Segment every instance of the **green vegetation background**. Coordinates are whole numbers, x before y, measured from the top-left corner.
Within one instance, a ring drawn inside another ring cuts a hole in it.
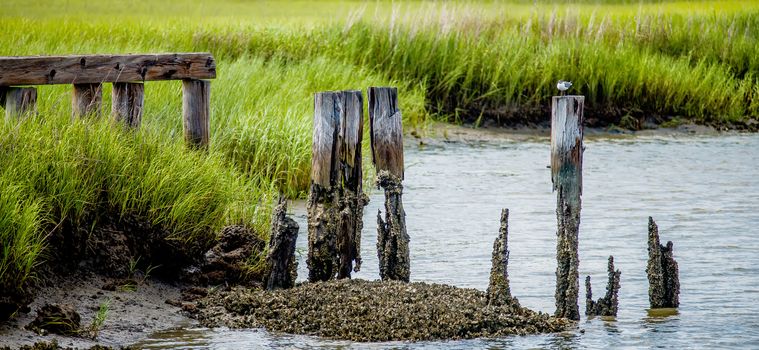
[[[312,93],[325,90],[359,89],[383,85],[399,86],[406,130],[420,128],[430,119],[482,122],[485,118],[511,124],[539,124],[548,119],[544,109],[558,79],[573,80],[575,93],[585,95],[591,123],[610,125],[654,115],[662,121],[687,120],[721,126],[742,126],[759,116],[758,51],[759,1],[537,1],[430,2],[288,1],[200,1],[196,0],[38,1],[5,0],[0,15],[0,55],[36,55],[210,51],[217,57],[218,78],[212,82],[212,144],[208,155],[184,149],[181,138],[181,90],[179,82],[148,82],[142,129],[128,133],[106,120],[70,121],[70,86],[39,86],[39,115],[25,120],[5,120],[0,129],[0,289],[8,293],[27,293],[39,265],[44,261],[48,233],[65,222],[78,224],[91,213],[105,212],[141,218],[172,232],[167,238],[190,244],[208,244],[225,224],[244,223],[266,237],[272,200],[279,191],[293,197],[304,197],[309,181]],[[104,116],[108,116],[110,86],[105,86]]]

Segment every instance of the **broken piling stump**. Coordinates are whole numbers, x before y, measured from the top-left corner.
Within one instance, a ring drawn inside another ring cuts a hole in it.
[[[73,84],[72,99],[72,116],[75,118],[89,116],[99,117],[101,113],[102,97],[102,83],[80,83],[78,84]]]
[[[677,262],[673,259],[673,243],[669,240],[665,246],[660,244],[658,228],[652,217],[649,217],[648,228],[648,249],[649,257],[646,271],[649,282],[649,299],[651,308],[677,308],[679,305],[679,294],[680,290],[678,266]]]
[[[591,277],[587,276],[585,281],[586,289],[586,309],[585,314],[589,316],[616,316],[618,309],[618,295],[620,287],[620,280],[621,272],[614,269],[614,265],[613,256],[609,256],[607,271],[608,273],[608,279],[605,296],[595,301],[592,298]]]
[[[409,237],[406,230],[405,217],[402,201],[404,171],[402,133],[402,119],[397,100],[397,89],[388,87],[369,87],[368,92],[368,101],[371,133],[372,159],[377,172],[377,185],[384,189],[385,199],[385,217],[383,221],[381,209],[378,213],[378,239],[377,246],[381,280],[390,280],[409,281],[410,274]]]
[[[557,194],[557,268],[556,272],[557,282],[555,296],[557,309],[554,316],[580,320],[578,301],[579,287],[578,257],[578,235],[579,231],[582,187],[583,119],[584,96],[571,96],[554,96],[552,100],[551,133],[551,168],[553,189]]]
[[[281,196],[273,214],[272,221],[272,229],[270,235],[267,258],[268,270],[269,272],[267,277],[266,286],[267,290],[292,288],[295,284],[297,277],[297,262],[295,256],[295,249],[299,226],[293,219],[287,216],[287,201],[285,197]]]
[[[508,221],[509,209],[503,209],[501,215],[501,224],[498,236],[494,242],[492,256],[492,264],[488,288],[487,289],[487,299],[489,305],[512,305],[516,300],[511,296],[507,269],[509,257],[508,242]]]

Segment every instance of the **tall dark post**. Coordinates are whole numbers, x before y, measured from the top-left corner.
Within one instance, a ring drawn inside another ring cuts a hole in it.
[[[679,306],[679,297],[680,289],[678,265],[673,256],[673,243],[669,240],[665,246],[660,244],[659,234],[657,225],[651,217],[649,217],[648,228],[648,249],[649,257],[646,270],[649,282],[649,299],[651,308],[675,308]]]
[[[551,168],[553,189],[557,194],[557,220],[558,224],[557,237],[557,268],[556,273],[557,281],[555,297],[557,309],[554,316],[578,320],[580,316],[578,302],[579,286],[578,257],[578,235],[579,231],[582,187],[583,115],[584,96],[554,96],[552,100],[551,133]]]
[[[369,87],[368,92],[368,99],[371,133],[372,157],[377,173],[377,185],[385,190],[385,219],[382,218],[381,211],[378,212],[378,240],[377,244],[380,272],[380,277],[384,280],[392,280],[409,281],[410,273],[409,242],[409,236],[406,230],[405,217],[402,201],[404,170],[402,133],[402,117],[398,105],[396,88],[384,87]]]
[[[296,243],[299,227],[297,223],[291,218],[287,216],[287,202],[285,197],[281,196],[273,214],[272,221],[272,227],[268,249],[267,261],[268,267],[268,274],[265,287],[269,290],[290,288],[294,286],[297,276],[297,262],[295,256]]]
[[[493,245],[492,260],[492,264],[488,288],[487,291],[488,304],[493,305],[510,305],[514,303],[515,299],[511,297],[508,275],[508,262],[509,258],[508,241],[508,223],[509,209],[503,209],[501,215],[501,224],[498,236]]]

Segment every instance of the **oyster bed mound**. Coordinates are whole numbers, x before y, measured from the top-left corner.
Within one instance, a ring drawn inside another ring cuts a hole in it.
[[[240,288],[212,293],[198,303],[197,317],[204,326],[212,327],[225,326],[233,328],[265,328],[270,331],[312,335],[336,339],[360,341],[456,339],[557,332],[564,331],[575,324],[571,321],[520,307],[517,302],[500,306],[488,305],[486,294],[481,291],[436,284],[418,283],[406,283],[390,281],[338,280],[334,281],[300,284],[292,289],[272,291]]]

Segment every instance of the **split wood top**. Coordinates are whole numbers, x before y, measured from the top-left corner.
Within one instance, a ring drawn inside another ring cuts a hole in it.
[[[212,79],[216,77],[216,63],[211,53],[174,53],[170,54],[101,55],[44,56],[6,57],[0,56],[0,86],[28,85],[67,84],[85,84],[115,82],[129,82],[192,79]]]

